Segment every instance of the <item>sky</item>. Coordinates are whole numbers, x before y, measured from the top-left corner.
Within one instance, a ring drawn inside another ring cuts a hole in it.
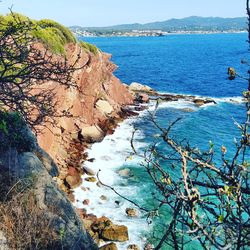
[[[48,18],[59,22],[67,26],[77,25],[86,27],[93,26],[106,26],[119,24],[136,23],[143,23],[167,20],[173,18],[181,18],[195,15],[207,17],[211,16],[226,17],[236,17],[245,16],[245,0],[1,0],[0,5],[0,13],[3,14],[8,13],[9,9],[12,5],[12,10],[26,15],[33,19],[39,19]]]

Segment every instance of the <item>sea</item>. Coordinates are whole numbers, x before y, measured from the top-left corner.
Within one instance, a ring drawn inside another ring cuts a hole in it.
[[[235,151],[234,140],[240,137],[240,133],[235,123],[244,121],[245,115],[245,106],[242,100],[242,93],[247,87],[247,82],[241,78],[237,78],[233,81],[228,80],[227,67],[234,67],[238,74],[243,77],[247,76],[248,66],[240,61],[249,59],[249,51],[246,32],[238,34],[195,34],[169,35],[161,37],[111,37],[81,38],[83,40],[94,44],[104,52],[112,54],[112,61],[119,67],[114,74],[124,83],[129,84],[133,82],[145,84],[162,93],[171,93],[193,95],[213,98],[217,104],[196,107],[192,103],[183,101],[173,102],[161,102],[156,112],[156,120],[162,127],[166,127],[177,118],[182,118],[173,128],[172,134],[175,139],[188,141],[192,145],[206,151],[209,147],[209,142],[213,142],[214,146],[216,163],[220,164],[220,154],[222,145],[226,146],[228,158]],[[145,212],[139,210],[139,216],[131,218],[126,215],[126,208],[135,208],[133,204],[121,197],[123,196],[145,208],[152,209],[157,204],[151,196],[156,190],[140,158],[131,155],[132,151],[130,141],[135,128],[134,145],[138,152],[142,152],[159,140],[158,136],[160,132],[155,128],[150,120],[148,111],[143,111],[138,117],[130,118],[119,124],[114,134],[106,136],[102,142],[96,143],[88,150],[89,158],[94,158],[94,162],[85,162],[84,164],[98,172],[99,178],[103,183],[115,189],[120,195],[118,195],[108,187],[99,187],[94,183],[84,182],[84,187],[80,187],[75,190],[76,206],[87,209],[88,213],[92,213],[98,216],[108,216],[115,224],[125,224],[129,230],[129,241],[124,243],[118,243],[118,248],[122,250],[127,248],[129,244],[136,244],[142,249],[146,243],[158,244],[156,238],[162,238],[164,231],[164,224],[167,225],[173,211],[165,210],[157,218],[148,218]],[[199,249],[194,241],[187,245],[185,249]],[[152,101],[149,105],[149,111],[154,111],[156,102]],[[82,205],[85,198],[90,200],[89,205]],[[128,176],[121,175],[121,170],[128,172]],[[167,244],[162,249],[172,249]],[[165,144],[160,144],[164,152]]]

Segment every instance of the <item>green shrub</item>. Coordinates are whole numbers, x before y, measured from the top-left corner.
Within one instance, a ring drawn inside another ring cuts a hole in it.
[[[52,20],[47,19],[43,19],[39,21],[36,24],[42,28],[54,28],[60,31],[63,35],[66,40],[66,43],[71,43],[69,42],[76,43],[76,39],[70,30],[62,25]]]
[[[95,45],[87,43],[87,42],[80,41],[79,44],[81,47],[87,51],[88,51],[96,55],[97,54],[99,50]]]
[[[34,138],[27,126],[24,120],[18,112],[8,112],[0,111],[0,140],[1,142],[0,147],[0,151],[2,151],[6,150],[10,147],[15,148],[20,152],[25,152],[32,151],[35,147],[36,146]]]
[[[67,43],[72,43],[76,44],[77,40],[69,29],[58,23],[52,20],[47,19],[43,19],[39,21],[31,20],[27,17],[18,13],[12,13],[4,16],[0,14],[0,23],[1,27],[6,27],[8,29],[13,28],[12,33],[15,33],[15,26],[18,21],[25,22],[30,22],[30,27],[31,25],[30,32],[31,36],[40,41],[50,49],[53,53],[60,54],[65,54],[65,48],[64,48]],[[99,51],[97,47],[93,45],[86,42],[80,41],[79,44],[83,49],[96,55]],[[3,28],[0,30],[4,31]]]
[[[65,52],[64,46],[68,43],[76,43],[76,39],[69,29],[58,23],[54,21],[45,19],[39,21],[31,20],[27,17],[23,15],[16,13],[12,13],[4,16],[2,14],[0,17],[1,32],[8,30],[14,35],[16,31],[14,27],[18,25],[18,22],[30,22],[30,34],[36,39],[37,39],[43,43],[54,53],[60,54],[64,54]]]
[[[60,54],[64,54],[65,52],[64,45],[66,44],[65,41],[58,30],[54,28],[50,27],[45,28],[43,29],[39,27],[38,28],[32,31],[32,35],[39,40],[49,48],[53,53]]]

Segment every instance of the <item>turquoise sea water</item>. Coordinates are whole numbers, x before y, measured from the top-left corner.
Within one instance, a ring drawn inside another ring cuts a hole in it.
[[[214,34],[212,35],[171,35],[164,37],[122,38],[84,38],[84,40],[96,44],[101,50],[113,54],[112,61],[119,66],[115,74],[125,83],[138,82],[148,85],[161,92],[180,93],[214,97],[218,104],[200,108],[196,108],[187,103],[161,104],[156,114],[159,124],[166,126],[178,117],[183,119],[173,128],[174,136],[180,140],[185,138],[193,145],[206,150],[210,140],[214,142],[219,164],[219,156],[221,145],[225,145],[228,150],[228,156],[234,152],[233,137],[239,138],[240,134],[235,125],[233,119],[241,123],[244,118],[244,104],[239,102],[242,91],[246,88],[246,83],[238,79],[234,81],[228,81],[226,73],[229,66],[234,66],[241,75],[248,69],[240,63],[242,59],[248,59],[247,34]],[[116,188],[131,199],[135,200],[144,206],[149,207],[153,205],[151,194],[153,187],[145,170],[140,164],[140,160],[125,161],[126,156],[129,155],[129,145],[118,151],[120,141],[130,140],[127,126],[110,140],[117,140],[117,149],[112,148],[106,154],[119,154],[124,155],[123,159],[113,163],[117,170],[127,168],[131,170],[134,178],[120,178],[113,182]],[[155,141],[154,135],[159,133],[148,120],[147,113],[129,123],[129,127],[136,127],[139,131],[136,140],[138,147],[142,150]],[[146,235],[154,232],[160,237],[163,229],[156,225],[146,229],[134,226],[133,232],[141,232]],[[167,223],[171,211],[164,211],[162,219]],[[182,110],[186,107],[190,107],[195,112],[186,112]],[[196,245],[191,244],[184,249],[197,249]],[[163,249],[170,249],[166,245]]]

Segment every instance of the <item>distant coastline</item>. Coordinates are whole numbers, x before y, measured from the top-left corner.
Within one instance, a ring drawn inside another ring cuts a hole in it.
[[[247,19],[244,17],[232,18],[210,17],[204,17],[192,16],[187,18],[177,19],[172,19],[164,21],[142,24],[138,23],[130,24],[124,24],[112,26],[104,27],[88,27],[74,26],[70,27],[71,31],[77,36],[86,37],[135,37],[158,36],[164,36],[174,34],[203,34],[226,33],[238,33],[247,32]]]
[[[221,31],[217,30],[209,31],[182,31],[177,31],[165,32],[160,30],[158,31],[151,31],[143,30],[141,31],[135,31],[119,32],[105,33],[101,34],[97,34],[93,32],[85,31],[75,31],[73,32],[75,36],[80,37],[158,37],[172,35],[177,35],[196,34],[205,34],[203,35],[210,34],[223,34],[242,33],[247,33],[247,30],[231,30]]]

